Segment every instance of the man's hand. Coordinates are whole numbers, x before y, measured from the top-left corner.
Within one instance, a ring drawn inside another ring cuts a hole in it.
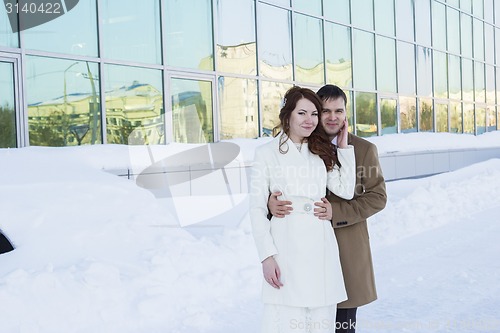
[[[268,207],[269,211],[274,217],[281,218],[285,217],[285,215],[289,215],[291,210],[293,210],[292,206],[291,208],[292,202],[290,201],[283,201],[278,199],[277,197],[283,194],[280,192],[272,192],[268,200]]]
[[[281,273],[278,265],[274,257],[271,256],[267,258],[262,262],[263,272],[263,274],[266,281],[268,283],[273,287],[277,289],[280,289],[283,285],[280,280],[281,276]]]
[[[314,215],[318,217],[321,220],[332,220],[333,216],[332,207],[329,201],[324,197],[320,199],[323,201],[321,202],[315,202],[314,205],[320,208],[314,208]]]

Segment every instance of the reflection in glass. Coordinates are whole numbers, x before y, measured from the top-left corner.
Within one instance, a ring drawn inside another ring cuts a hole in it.
[[[472,4],[473,8],[472,7],[473,12],[472,12],[475,17],[483,18],[484,17],[484,13],[483,0],[472,0]]]
[[[484,18],[486,22],[493,23],[494,10],[493,5],[494,0],[484,0],[484,12],[485,16]]]
[[[485,108],[481,106],[481,107],[476,105],[475,113],[476,125],[476,135],[478,135],[482,134],[486,132],[486,112]]]
[[[496,28],[495,29],[495,43],[496,47],[495,60],[495,64],[500,65],[500,29]],[[500,5],[498,6],[499,8],[500,6]],[[500,21],[500,16],[499,19]],[[500,22],[499,23],[500,25]]]
[[[261,136],[273,136],[273,131],[280,123],[279,119],[280,105],[283,99],[285,92],[292,87],[292,84],[281,83],[279,82],[261,81],[261,85],[262,89],[260,93],[260,98],[263,130],[262,131]]]
[[[459,0],[447,0],[446,3],[447,1],[448,5],[453,6],[458,8],[459,6]]]
[[[474,105],[471,103],[464,103],[463,106],[463,133],[474,134],[474,124],[475,126],[474,117]]]
[[[432,4],[432,40],[434,48],[445,51],[446,49],[446,18],[445,5],[441,3],[433,1]]]
[[[418,44],[426,46],[431,46],[431,26],[430,1],[415,1],[415,17],[417,18],[415,22],[416,28],[415,30],[416,34],[416,40]]]
[[[361,90],[375,90],[375,69],[374,34],[354,29],[353,34],[353,73],[354,85]]]
[[[485,69],[484,64],[479,62],[475,62],[474,65],[474,74],[475,80],[474,78],[475,88],[475,101],[478,102],[484,103],[486,98],[485,85]]]
[[[276,4],[281,6],[290,7],[290,0],[267,0],[267,2]]]
[[[352,15],[352,22],[353,26],[368,30],[374,30],[373,11],[374,13],[373,6],[373,0],[351,0],[352,13],[355,13],[355,15]]]
[[[495,9],[494,16],[496,25],[499,25],[500,21],[500,6],[497,4],[495,4],[494,9]]]
[[[356,111],[356,134],[361,137],[366,137],[373,136],[377,135],[377,122],[376,94],[372,93],[357,92],[355,95]]]
[[[100,8],[102,9],[101,18],[101,27],[103,43],[103,56],[107,58],[141,62],[159,64],[161,63],[160,24],[159,0],[151,0],[149,5],[145,5],[144,0],[129,0],[126,5],[120,0],[103,0]],[[170,18],[181,16],[180,15],[169,15]],[[198,30],[197,34],[202,34]]]
[[[399,96],[400,108],[400,115],[401,131],[402,133],[415,132],[417,131],[416,103],[416,99],[413,97]]]
[[[461,100],[462,96],[461,81],[460,58],[459,56],[449,55],[448,58],[448,67],[449,67],[448,71],[449,93],[449,98]]]
[[[168,0],[164,12],[167,19],[164,23],[165,29],[165,43],[166,61],[168,65],[195,69],[208,70],[213,70],[213,56],[212,0],[176,0],[172,1]]]
[[[469,101],[473,101],[474,99],[473,72],[473,64],[472,60],[462,58],[462,88],[463,100]]]
[[[396,0],[396,29],[397,37],[404,40],[414,42],[414,10],[413,6],[414,0]]]
[[[450,132],[453,133],[463,133],[462,114],[462,104],[459,102],[450,102]]]
[[[397,133],[397,99],[391,99],[381,98],[380,101],[381,123],[381,133],[382,135],[386,134],[390,134]]]
[[[88,1],[80,1],[75,7],[58,18],[27,30],[23,32],[23,36],[26,48],[31,49],[78,55],[91,56],[98,56],[97,37],[96,0],[90,0]]]
[[[377,33],[393,36],[395,35],[395,21],[394,0],[378,0],[374,1],[375,9],[375,29]]]
[[[398,59],[397,63],[398,67],[398,78],[399,92],[408,95],[412,95],[416,94],[415,81],[415,56],[414,45],[409,43],[403,42],[398,42]]]
[[[428,98],[421,98],[419,102],[419,131],[433,131],[433,116],[434,118],[433,112],[432,99]]]
[[[218,81],[220,112],[220,140],[236,138],[254,138],[258,137],[259,126],[257,96],[257,85],[256,80],[227,77],[221,76]]]
[[[434,96],[441,98],[448,98],[448,90],[447,81],[448,77],[447,62],[447,57],[446,53],[441,52],[437,51],[434,51]]]
[[[432,97],[432,62],[431,49],[419,46],[418,45],[417,52],[417,90],[419,95]]]
[[[172,107],[173,141],[180,143],[205,143],[214,141],[213,128],[212,81],[201,81],[190,79],[171,78],[170,85],[170,96]]]
[[[435,104],[436,108],[436,131],[439,132],[448,132],[448,105],[446,104],[437,103]]]
[[[255,9],[253,0],[234,1],[230,0],[217,0],[218,20],[217,63],[219,71],[240,74],[256,75],[256,48],[255,25]]]
[[[489,105],[494,105],[495,103],[495,82],[494,67],[490,65],[486,65],[485,67],[486,71],[485,82],[486,80],[486,103]]]
[[[460,15],[458,10],[455,10],[448,7],[447,12],[447,22],[448,44],[448,51],[456,54],[460,54],[460,24],[459,19]]]
[[[101,116],[99,100],[99,81],[100,77],[97,64],[89,62],[27,56],[27,89],[29,136],[30,146],[69,146],[101,143]]]
[[[473,19],[473,29],[474,39],[473,43],[474,47],[473,46],[474,54],[474,58],[478,60],[484,60],[484,44],[483,37],[484,31],[483,22],[477,19]]]
[[[485,23],[484,37],[485,41],[484,46],[485,44],[485,59],[486,63],[493,64],[495,55],[494,52],[494,29],[492,25],[486,24]]]
[[[262,4],[259,6],[258,25],[258,39],[259,67],[260,75],[265,77],[284,80],[292,80],[292,60],[291,37],[291,29],[290,12],[286,10],[281,9],[268,5]]]
[[[16,115],[15,110],[14,79],[14,65],[11,63],[0,62],[0,148],[16,148]]]
[[[396,71],[396,57],[395,40],[393,39],[380,36],[377,36],[376,44],[377,56],[376,61],[377,59],[377,89],[380,91],[397,92]]]
[[[471,16],[467,15],[468,14],[461,13],[461,47],[462,55],[466,57],[472,57],[472,20]]]
[[[497,104],[500,104],[500,68],[498,67],[496,67],[495,75],[496,85],[496,96]]]
[[[164,144],[164,130],[162,86],[162,74],[160,70],[110,65],[106,65],[106,117],[107,143],[136,145],[149,144]]]
[[[326,78],[327,82],[342,87],[352,87],[352,69],[351,46],[350,28],[328,22],[325,22],[325,46],[326,68]]]
[[[342,23],[349,24],[350,22],[350,9],[349,0],[323,0],[323,14],[327,19]]]
[[[322,4],[321,0],[293,0],[293,4],[294,10],[320,16],[322,15]]]
[[[14,33],[10,23],[9,17],[7,15],[7,11],[0,7],[0,46],[13,47],[19,47],[19,33]],[[13,17],[14,23],[17,27],[18,22],[17,17]]]
[[[471,13],[472,11],[472,1],[474,0],[460,0],[460,8],[464,11],[468,13]]]
[[[488,106],[486,110],[487,131],[489,132],[494,131],[497,129],[496,108],[493,106]]]
[[[294,27],[295,70],[296,76],[296,81],[302,82],[313,83],[321,85],[324,83],[323,38],[323,34],[321,20],[308,16],[299,14],[295,14]]]

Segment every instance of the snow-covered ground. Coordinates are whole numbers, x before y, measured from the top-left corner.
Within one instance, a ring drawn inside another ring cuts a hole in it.
[[[130,180],[107,173],[102,169],[121,168],[129,164],[131,147],[107,145],[91,147],[0,149],[0,228],[15,242],[16,250],[0,256],[0,332],[45,333],[95,332],[112,333],[198,332],[219,333],[231,332],[254,333],[259,331],[261,271],[253,241],[248,216],[234,224],[229,211],[223,218],[227,221],[227,228],[194,227],[182,228],[171,222],[172,214],[162,201]],[[387,184],[388,198],[387,208],[369,220],[379,300],[358,310],[358,332],[500,332],[500,263],[498,259],[500,252],[500,159],[493,159],[454,172],[421,179],[391,182]],[[373,138],[380,152],[500,146],[500,132],[478,136],[422,133]],[[233,140],[241,148],[244,156],[251,159],[254,147],[267,139],[249,140]],[[187,149],[185,145],[175,144],[160,148],[168,155]],[[204,202],[193,200],[191,210],[204,210]]]

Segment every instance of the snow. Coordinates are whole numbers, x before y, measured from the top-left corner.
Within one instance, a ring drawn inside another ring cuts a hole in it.
[[[0,227],[16,246],[16,251],[0,255],[0,314],[1,332],[41,333],[74,332],[133,333],[178,332],[258,332],[262,306],[260,299],[261,271],[252,237],[248,215],[235,209],[220,216],[225,227],[215,227],[201,223],[187,227],[179,227],[167,205],[149,191],[136,185],[134,181],[103,171],[129,168],[145,148],[114,145],[80,147],[0,149]],[[452,172],[427,178],[387,182],[388,200],[386,209],[369,219],[369,223],[379,300],[358,310],[358,327],[360,332],[500,332],[500,287],[499,236],[500,232],[500,159],[493,159]],[[381,152],[460,148],[500,147],[500,131],[479,136],[427,133],[402,134],[371,138]],[[241,161],[251,161],[255,147],[270,139],[230,140],[241,147]],[[170,156],[198,145],[171,144],[163,147],[151,147],[156,156]],[[216,204],[194,199],[186,208],[198,211],[211,209]]]

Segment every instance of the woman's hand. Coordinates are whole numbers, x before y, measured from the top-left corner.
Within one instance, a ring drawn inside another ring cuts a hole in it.
[[[324,197],[323,197],[321,202],[314,202],[315,206],[320,207],[314,209],[314,215],[318,217],[321,220],[332,220],[333,216],[332,207],[329,201]]]
[[[263,273],[265,279],[267,283],[268,283],[273,287],[277,289],[280,289],[283,285],[280,280],[281,274],[279,267],[274,257],[271,256],[262,261]]]
[[[337,135],[337,144],[338,148],[347,148],[348,144],[348,122],[347,115],[343,123],[343,126]]]

